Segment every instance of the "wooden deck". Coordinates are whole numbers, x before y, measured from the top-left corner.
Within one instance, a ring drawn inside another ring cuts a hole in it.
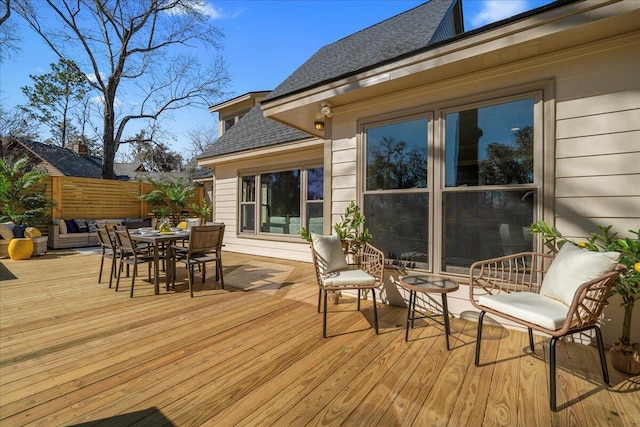
[[[371,327],[372,311],[368,300],[359,314],[351,298],[330,307],[327,339],[322,339],[322,316],[316,312],[317,290],[310,264],[225,253],[224,266],[226,290],[219,290],[210,278],[190,299],[186,285],[176,291],[155,296],[144,269],[133,299],[128,296],[128,279],[119,293],[97,282],[99,256],[60,251],[26,261],[0,260],[0,426],[40,425],[45,426],[97,425],[110,426],[199,426],[261,426],[344,425],[367,426],[640,426],[640,377],[629,378],[610,367],[611,387],[603,387],[596,348],[565,342],[558,344],[558,413],[550,413],[548,401],[548,365],[545,360],[548,340],[538,336],[536,354],[528,353],[526,334],[489,326],[485,330],[481,368],[474,367],[475,323],[458,319],[452,320],[452,351],[446,352],[442,327],[429,321],[411,332],[408,344],[404,340],[404,308],[379,306],[381,333],[377,337]]]

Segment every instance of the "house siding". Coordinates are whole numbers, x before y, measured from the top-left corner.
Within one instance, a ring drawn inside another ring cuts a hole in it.
[[[295,236],[288,237],[274,236],[253,236],[249,234],[239,234],[238,229],[238,198],[239,194],[238,181],[239,174],[259,171],[264,171],[265,165],[269,165],[268,169],[272,170],[318,163],[322,164],[323,147],[319,145],[314,148],[294,153],[274,155],[269,155],[269,150],[265,150],[261,155],[244,160],[220,164],[216,165],[214,170],[215,200],[215,212],[214,221],[225,223],[224,250],[254,255],[304,261],[310,261],[311,257],[308,243]]]

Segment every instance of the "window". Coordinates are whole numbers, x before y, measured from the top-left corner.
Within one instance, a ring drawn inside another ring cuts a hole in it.
[[[256,176],[245,176],[241,178],[241,188],[240,211],[240,232],[255,232],[255,184]]]
[[[426,117],[367,128],[365,132],[366,179],[363,210],[366,217],[366,225],[372,233],[372,244],[384,251],[386,257],[396,263],[419,268],[427,268],[429,259],[428,251],[429,207],[430,193],[427,187],[427,167],[428,129],[429,121]]]
[[[443,271],[461,272],[475,261],[533,249],[533,241],[525,228],[534,221],[534,203],[537,198],[534,176],[533,154],[534,142],[534,108],[536,101],[533,96],[521,99],[445,113],[445,185],[443,197]]]
[[[539,201],[541,173],[537,172],[534,156],[535,144],[541,144],[541,129],[537,129],[535,117],[542,109],[541,94],[528,95],[447,110],[435,122],[427,115],[379,124],[364,125],[364,180],[363,212],[366,217],[366,226],[372,233],[372,244],[380,248],[391,263],[411,268],[466,274],[470,265],[477,260],[533,249],[533,239],[526,229],[534,220]]]
[[[323,192],[324,182],[323,177],[324,171],[322,167],[307,168],[265,172],[253,175],[246,175],[241,177],[240,219],[240,233],[263,234],[290,235],[299,236],[301,228],[304,224],[310,232],[323,233]],[[260,207],[256,218],[256,206]]]

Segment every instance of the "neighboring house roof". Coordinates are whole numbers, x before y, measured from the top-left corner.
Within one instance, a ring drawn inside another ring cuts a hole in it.
[[[198,158],[203,158],[245,151],[269,146],[281,143],[290,142],[311,138],[313,136],[266,118],[263,115],[260,105],[256,105],[248,112],[233,126],[226,132],[213,144],[202,153]]]
[[[66,176],[90,178],[101,178],[101,174],[102,162],[100,158],[93,156],[79,154],[70,149],[29,140],[21,140],[20,143],[38,157],[50,164]]]
[[[197,181],[211,179],[213,176],[213,171],[211,168],[205,167],[199,167],[199,168],[193,171],[192,174],[192,180]]]
[[[462,12],[457,0],[432,0],[408,11],[369,27],[322,48],[318,51],[265,98],[265,102],[317,86],[377,67],[385,63],[395,61],[404,56],[412,55],[434,43],[444,40],[462,32]]]
[[[142,164],[138,163],[114,163],[114,174],[119,175],[133,176],[139,172],[146,172],[146,170]]]

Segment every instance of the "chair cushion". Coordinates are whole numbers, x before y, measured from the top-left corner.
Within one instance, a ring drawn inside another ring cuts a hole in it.
[[[571,305],[575,293],[580,285],[612,271],[615,267],[620,256],[619,252],[595,252],[580,248],[570,243],[565,243],[552,262],[542,282],[540,294],[560,301],[567,305]]]
[[[326,274],[341,270],[347,269],[348,267],[344,253],[338,235],[325,236],[317,234],[312,234],[313,249],[315,252],[319,269],[321,274]]]
[[[348,270],[333,272],[323,276],[322,279],[324,286],[329,287],[361,287],[372,286],[376,284],[376,279],[361,269]]]
[[[504,293],[496,295],[488,295],[480,296],[478,302],[480,305],[539,326],[553,331],[561,328],[566,318],[569,307],[558,300],[550,298],[536,293],[528,292],[515,292],[511,293]]]

